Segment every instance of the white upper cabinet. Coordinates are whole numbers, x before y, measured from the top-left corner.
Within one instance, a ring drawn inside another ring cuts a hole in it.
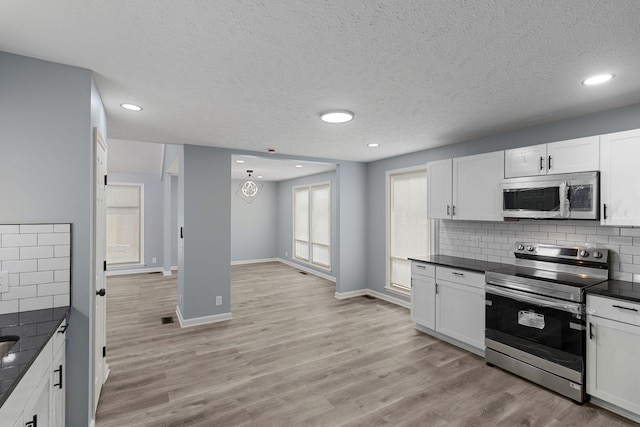
[[[427,163],[427,175],[428,189],[427,198],[428,202],[427,211],[427,216],[432,219],[450,219],[452,216],[452,159],[446,159]]]
[[[428,218],[433,219],[488,220],[502,221],[500,191],[500,183],[504,175],[504,151],[500,151],[432,162],[427,163],[428,181]]]
[[[599,136],[592,136],[508,150],[505,151],[505,178],[551,174],[557,174],[588,171],[596,171],[600,169],[600,157],[599,150],[600,140]]]
[[[463,157],[453,159],[453,202],[452,213],[454,219],[467,220],[502,221],[501,209],[502,205],[501,200],[500,184],[504,176],[504,151],[495,152]]]
[[[524,147],[505,151],[505,178],[515,177],[542,175],[546,175],[546,144]]]
[[[601,135],[601,223],[605,225],[626,226],[640,226],[640,167],[638,161],[640,157],[640,129]]]

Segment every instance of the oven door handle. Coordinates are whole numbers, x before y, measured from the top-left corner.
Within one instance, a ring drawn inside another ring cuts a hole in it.
[[[490,293],[509,298],[522,302],[535,304],[539,306],[551,308],[579,315],[583,314],[583,309],[581,304],[568,302],[538,295],[535,295],[520,291],[508,289],[487,284],[485,288],[487,293]]]

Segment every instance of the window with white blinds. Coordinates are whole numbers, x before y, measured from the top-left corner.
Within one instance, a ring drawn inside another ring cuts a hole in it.
[[[142,240],[143,230],[143,207],[144,193],[142,184],[110,184],[106,187],[107,203],[107,222],[106,226],[107,238],[107,249],[106,256],[108,265],[139,264],[143,262],[143,244]]]
[[[330,182],[305,186],[298,186],[293,188],[293,195],[294,241],[293,254],[295,258],[323,268],[330,269],[331,265],[331,248],[330,244],[331,222],[330,191]]]
[[[388,179],[387,244],[387,288],[404,293],[409,293],[411,289],[411,263],[408,259],[409,256],[424,256],[429,255],[430,241],[430,232],[429,221],[427,217],[427,176],[426,169],[391,171],[387,174]]]

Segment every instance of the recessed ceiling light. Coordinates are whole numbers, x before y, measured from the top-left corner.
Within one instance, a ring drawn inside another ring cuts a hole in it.
[[[258,180],[259,179],[262,179],[264,177],[261,175],[257,175]]]
[[[376,143],[370,143],[366,145],[369,147],[373,147],[371,148],[378,147],[379,147],[380,144]]]
[[[330,111],[320,114],[321,120],[327,123],[343,123],[353,120],[354,115],[351,111],[345,110],[333,110],[335,111]]]
[[[236,163],[241,164],[245,163],[245,161],[243,160],[236,160]]]
[[[295,167],[297,168],[301,168],[304,166],[300,164],[296,164]]]
[[[143,110],[143,108],[137,105],[128,103],[124,103],[120,104],[120,106],[125,109],[132,111],[139,111]]]
[[[584,85],[588,85],[586,86],[600,84],[606,82],[610,80],[614,77],[614,74],[603,74],[601,75],[597,75],[586,79],[581,83]]]

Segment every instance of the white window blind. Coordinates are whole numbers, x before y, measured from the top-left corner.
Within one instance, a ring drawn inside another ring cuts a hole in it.
[[[426,170],[413,171],[393,173],[389,174],[389,209],[387,218],[388,236],[388,283],[391,288],[406,292],[411,290],[411,264],[407,257],[429,255],[429,222],[427,216],[427,177]]]
[[[331,265],[331,247],[330,243],[331,225],[330,190],[330,183],[323,183],[300,187],[295,187],[293,191],[294,197],[294,257],[318,266],[329,269]]]
[[[110,184],[106,187],[107,199],[107,264],[111,265],[120,264],[138,264],[142,262],[142,213],[143,189],[142,185],[126,185]]]

